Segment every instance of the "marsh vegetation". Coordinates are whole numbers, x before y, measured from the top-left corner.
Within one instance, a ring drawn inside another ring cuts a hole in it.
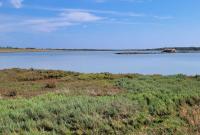
[[[163,135],[164,134],[199,134],[200,132],[200,76],[195,76],[175,75],[171,76],[151,75],[127,74],[111,74],[107,73],[95,74],[86,74],[71,72],[44,70],[38,70],[8,69],[0,71],[0,91],[1,95],[0,104],[0,134],[6,135],[11,134],[84,134],[142,134],[148,134],[152,135],[157,134]]]

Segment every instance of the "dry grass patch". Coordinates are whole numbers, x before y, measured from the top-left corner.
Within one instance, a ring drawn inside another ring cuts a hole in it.
[[[121,75],[114,75],[106,73],[98,74],[85,74],[69,72],[62,71],[44,70],[36,70],[32,69],[28,70],[20,69],[9,69],[5,70],[0,70],[0,94],[2,94],[4,98],[19,97],[23,97],[27,98],[47,93],[52,92],[61,92],[66,93],[70,95],[88,95],[95,96],[114,95],[120,93],[122,90],[114,85],[113,80],[115,78],[117,78]],[[17,94],[18,95],[12,96],[7,96],[9,95],[9,91],[15,90]]]
[[[72,81],[62,82],[61,87],[69,91],[68,93],[71,93],[73,95],[86,95],[97,96],[114,95],[122,92],[122,89],[119,88],[115,86],[110,82],[108,82],[104,80],[92,80],[88,81],[84,80],[75,80],[77,81]]]
[[[185,104],[181,106],[180,109],[180,117],[186,121],[190,126],[189,130],[198,133],[196,134],[200,134],[200,106],[198,105],[188,106],[190,105]]]

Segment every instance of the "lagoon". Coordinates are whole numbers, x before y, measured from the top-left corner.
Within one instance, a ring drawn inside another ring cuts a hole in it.
[[[119,73],[130,73],[151,74],[161,74],[166,75],[177,74],[182,73],[180,74],[193,75],[200,74],[200,53],[185,53],[163,54],[146,54],[124,55],[117,55],[115,51],[51,51],[47,52],[29,52],[7,53],[0,53],[0,69],[15,68],[28,68],[45,69],[49,69],[71,71],[87,73],[98,73],[102,72]]]

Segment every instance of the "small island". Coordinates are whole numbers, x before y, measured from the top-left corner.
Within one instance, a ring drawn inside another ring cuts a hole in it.
[[[178,51],[174,48],[166,48],[168,49],[165,49],[161,52],[164,53],[176,53]]]
[[[163,48],[147,49],[136,49],[126,50],[115,53],[116,54],[126,55],[131,54],[131,55],[138,54],[159,54],[174,53],[200,53],[200,47],[171,47],[173,48],[165,47],[167,48]]]

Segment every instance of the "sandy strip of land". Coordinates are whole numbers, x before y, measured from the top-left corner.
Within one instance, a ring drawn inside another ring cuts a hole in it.
[[[19,48],[21,49],[16,49],[4,48],[0,48],[0,53],[5,53],[18,52],[46,52],[50,50],[44,49],[23,49]]]

